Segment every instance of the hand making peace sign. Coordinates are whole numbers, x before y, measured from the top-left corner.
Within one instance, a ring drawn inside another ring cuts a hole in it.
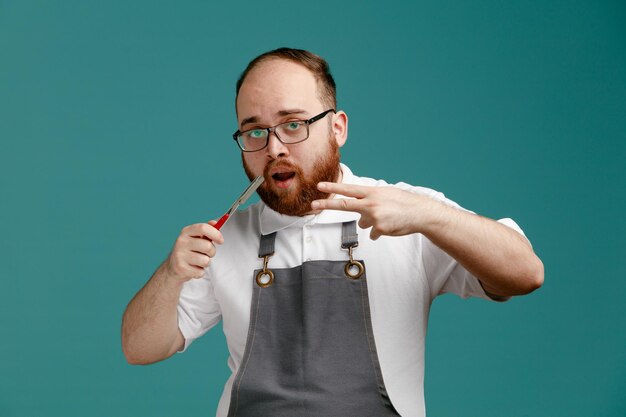
[[[438,213],[448,207],[428,196],[406,191],[390,186],[366,186],[327,182],[322,182],[318,184],[318,190],[332,194],[337,194],[347,197],[353,197],[347,199],[341,198],[317,200],[312,202],[312,210],[319,210],[327,209],[356,212],[362,215],[358,223],[361,228],[365,229],[371,227],[370,238],[376,241],[381,235],[400,236],[425,231],[430,222],[438,220]]]

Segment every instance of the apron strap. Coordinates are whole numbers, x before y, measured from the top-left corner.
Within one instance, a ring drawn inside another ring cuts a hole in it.
[[[355,220],[351,221],[342,223],[342,242],[341,247],[344,249],[350,248],[358,246],[358,235],[356,229],[356,221]]]
[[[266,235],[261,235],[259,251],[259,258],[264,258],[263,269],[257,273],[255,278],[257,285],[263,288],[269,287],[274,282],[274,273],[268,269],[268,263],[269,259],[274,253],[276,232]]]
[[[344,270],[346,275],[351,279],[355,280],[360,278],[365,271],[364,264],[353,259],[353,249],[358,246],[358,237],[356,229],[356,220],[342,223],[342,249],[348,249],[349,255],[349,260],[346,264]]]
[[[259,252],[259,259],[267,256],[272,256],[274,253],[275,244],[276,232],[266,235],[261,236]]]

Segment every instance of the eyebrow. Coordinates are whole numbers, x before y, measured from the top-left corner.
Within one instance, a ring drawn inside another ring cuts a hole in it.
[[[304,110],[300,109],[284,109],[286,110],[281,110],[276,113],[277,116],[282,117],[294,114],[303,114],[308,113]],[[255,123],[259,120],[257,116],[253,116],[248,118],[243,119],[241,124],[241,128],[247,124]]]

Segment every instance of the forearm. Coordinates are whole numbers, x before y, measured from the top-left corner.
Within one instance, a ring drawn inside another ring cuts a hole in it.
[[[435,201],[430,211],[429,221],[422,224],[422,233],[480,280],[486,291],[495,295],[508,296],[526,294],[540,287],[543,282],[543,264],[533,251],[527,240],[516,231],[495,221],[448,206]]]
[[[184,340],[178,327],[177,318],[177,304],[182,286],[182,282],[168,278],[164,262],[157,270],[148,282],[130,302],[124,314],[122,325],[122,348],[129,363],[136,364],[146,364],[155,362],[165,359],[173,354],[182,347]]]
[[[324,199],[313,201],[312,210],[329,209],[358,212],[361,216],[358,225],[364,229],[371,227],[370,236],[374,240],[382,236],[402,236],[415,233],[422,233],[443,250],[450,255],[481,281],[485,290],[494,295],[506,296],[527,294],[543,284],[543,265],[523,236],[502,224],[449,206],[424,194],[405,191],[394,187],[375,187],[323,182],[318,184],[318,190],[342,195],[353,199]]]

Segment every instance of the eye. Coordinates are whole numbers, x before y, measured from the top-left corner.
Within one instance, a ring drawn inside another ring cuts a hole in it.
[[[247,132],[246,133],[247,137],[251,139],[255,139],[264,138],[266,133],[266,131],[262,129],[255,129]]]
[[[293,121],[286,124],[286,126],[287,129],[292,131],[297,130],[303,126],[304,122],[300,121]]]

